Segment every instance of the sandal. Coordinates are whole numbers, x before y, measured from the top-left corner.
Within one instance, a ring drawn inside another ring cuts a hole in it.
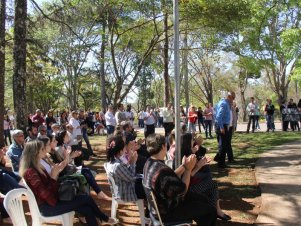
[[[106,223],[106,224],[113,225],[120,223],[118,222],[120,221],[116,218],[113,218],[109,217],[109,219]]]

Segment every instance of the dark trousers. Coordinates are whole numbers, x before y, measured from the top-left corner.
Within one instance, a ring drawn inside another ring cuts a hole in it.
[[[115,127],[111,125],[107,125],[107,135],[113,134],[115,129]]]
[[[197,224],[199,226],[215,226],[216,222],[217,212],[216,213],[216,208],[210,204],[207,197],[201,194],[197,194],[189,192],[185,197],[185,199],[181,204],[180,202],[179,206],[174,209],[170,210],[168,214],[164,215],[161,216],[163,221],[166,222],[175,222],[185,220],[189,220],[193,219]]]
[[[71,211],[75,211],[78,212],[84,216],[87,222],[87,225],[92,226],[98,226],[98,224],[96,218],[98,218],[102,221],[108,221],[109,217],[102,213],[92,198],[88,195],[78,195],[71,201],[58,201],[56,205],[54,206],[50,206],[49,204],[45,203],[39,206],[39,208],[43,216],[51,216],[60,215]]]
[[[286,120],[286,116],[288,116],[286,114],[282,114],[282,129],[283,131],[287,131],[289,123],[290,122]]]
[[[3,218],[8,218],[9,216],[5,208],[4,207],[3,203],[1,201],[0,204],[0,216]]]
[[[169,136],[171,132],[174,128],[174,123],[172,122],[164,122],[163,125],[165,132],[165,137]]]
[[[80,151],[83,153],[78,157],[74,158],[74,163],[76,166],[80,166],[83,165],[84,161],[83,163],[84,160],[89,160],[89,158],[93,153],[92,151],[86,148],[82,147],[82,143],[80,141],[78,145],[72,145],[71,147],[73,152],[74,151]]]
[[[87,182],[92,188],[96,193],[97,195],[100,191],[101,193],[101,190],[96,181],[90,169],[88,168],[82,168],[81,170],[81,174],[86,178]]]
[[[139,128],[144,128],[144,120],[142,119],[138,119],[138,124]]]
[[[202,119],[198,119],[198,125],[200,134],[201,132],[201,124],[204,129],[205,130],[204,120]]]
[[[255,115],[251,115],[250,114],[248,123],[247,128],[247,132],[249,132],[251,123],[252,121],[252,132],[256,131],[255,130],[255,122],[256,116]]]
[[[223,135],[220,131],[220,129],[216,124],[216,129],[218,142],[219,146],[219,150],[218,165],[221,166],[225,165],[225,158],[227,151],[231,149],[230,136],[230,132],[227,125],[224,125],[224,128],[225,132]],[[233,159],[233,155],[232,153],[232,157]],[[229,159],[229,156],[228,157]]]
[[[226,151],[227,156],[228,160],[229,161],[233,161],[234,159],[233,154],[232,143],[233,129],[234,129],[233,127],[229,127],[229,147]]]
[[[208,138],[208,133],[209,131],[209,136],[212,137],[211,133],[212,127],[212,120],[205,120],[205,130],[206,138]]]
[[[18,188],[23,188],[20,184],[19,186],[19,182],[21,178],[15,174],[13,172],[2,169],[0,169],[0,192],[4,194],[4,195],[8,193],[11,190]]]
[[[155,124],[150,125],[146,125],[145,123],[144,132],[145,137],[146,139],[148,135],[155,133]]]
[[[10,129],[6,129],[8,130],[4,130],[4,141],[6,146],[8,146],[10,144],[12,144],[11,138]],[[7,139],[7,137],[10,143],[8,144]]]

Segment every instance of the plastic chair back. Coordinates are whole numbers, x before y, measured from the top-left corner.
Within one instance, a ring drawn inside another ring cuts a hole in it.
[[[117,198],[117,190],[114,178],[113,177],[109,172],[108,169],[108,163],[104,163],[104,168],[106,172],[112,195],[111,217],[112,218],[116,218],[117,211],[118,207],[118,204],[122,204],[129,203]],[[145,226],[145,222],[144,205],[144,201],[143,199],[139,199],[135,201],[135,203],[137,206],[138,207],[141,224],[143,226]]]
[[[22,200],[22,196],[26,196],[28,195],[28,191],[26,189],[22,188],[17,188],[19,189],[14,189],[8,192],[5,197],[4,199],[4,203],[3,203],[6,210],[12,221],[14,226],[27,226],[27,224],[24,212]]]

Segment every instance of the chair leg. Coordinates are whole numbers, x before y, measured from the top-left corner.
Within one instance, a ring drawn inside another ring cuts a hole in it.
[[[138,207],[140,217],[141,223],[142,226],[145,226],[145,221],[144,206],[144,200],[142,199],[140,199],[136,201],[136,203]]]
[[[63,219],[62,225],[65,226],[73,226],[74,213],[67,213],[62,215]]]
[[[115,219],[116,217],[117,210],[118,206],[118,202],[113,198],[112,200],[111,213],[111,218]]]

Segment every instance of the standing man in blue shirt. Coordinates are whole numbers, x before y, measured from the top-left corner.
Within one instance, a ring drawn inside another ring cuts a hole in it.
[[[227,97],[220,100],[216,107],[216,113],[215,124],[218,142],[219,142],[218,166],[220,168],[225,168],[226,166],[225,162],[225,158],[227,150],[231,148],[230,143],[231,145],[230,133],[229,129],[232,115],[231,112],[231,107],[232,103],[235,98],[235,93],[231,91],[227,93]]]

